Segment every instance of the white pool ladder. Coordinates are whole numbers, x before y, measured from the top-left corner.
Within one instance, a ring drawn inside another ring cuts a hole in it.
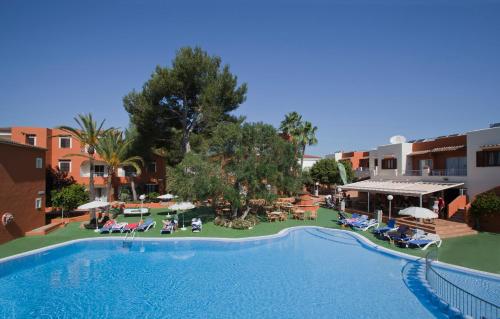
[[[125,237],[125,238],[122,243],[122,247],[126,247],[130,248],[132,245],[134,238],[135,240],[136,232],[134,231],[130,231],[132,232],[127,233]]]

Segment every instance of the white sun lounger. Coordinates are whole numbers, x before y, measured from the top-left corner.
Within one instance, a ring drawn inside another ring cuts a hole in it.
[[[123,214],[126,216],[134,216],[141,215],[141,211],[142,211],[142,215],[148,215],[149,213],[149,209],[144,207],[142,208],[125,208]]]
[[[436,245],[437,247],[441,247],[442,241],[439,235],[438,234],[434,234],[430,233],[432,234],[427,234],[424,236],[420,238],[416,239],[412,239],[406,242],[406,246],[414,245],[419,247],[423,249],[421,250],[425,250],[431,245]]]

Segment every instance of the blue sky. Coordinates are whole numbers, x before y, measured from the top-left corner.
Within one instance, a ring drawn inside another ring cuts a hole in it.
[[[90,112],[114,126],[127,127],[128,115],[122,107],[122,97],[134,88],[139,89],[157,65],[169,65],[178,47],[198,45],[212,54],[219,55],[249,88],[247,100],[238,111],[252,121],[264,121],[277,126],[286,112],[297,111],[318,127],[319,144],[308,153],[323,155],[337,150],[368,149],[387,142],[390,136],[399,134],[412,138],[431,137],[487,127],[489,123],[500,122],[500,1],[445,1],[435,0],[423,1],[385,0],[375,1],[126,1],[20,1],[0,0],[0,126],[52,126],[71,123],[75,113]]]

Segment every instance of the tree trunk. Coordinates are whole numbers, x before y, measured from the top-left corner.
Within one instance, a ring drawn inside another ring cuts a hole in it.
[[[189,129],[185,129],[183,135],[181,145],[182,150],[183,154],[186,154],[190,152],[191,150],[190,143],[189,138],[190,140],[190,136],[191,130]]]
[[[94,162],[93,158],[90,158],[89,161],[90,170],[89,173],[89,187],[90,201],[94,201],[95,199],[94,179]]]
[[[135,186],[134,176],[131,176],[130,180],[131,188],[132,193],[133,201],[137,201],[137,194]]]
[[[300,167],[301,169],[301,173],[303,169],[303,164],[305,152],[306,146],[304,143],[302,147],[301,162]]]
[[[243,220],[247,217],[248,214],[251,210],[250,206],[247,206],[247,207],[242,216],[241,217],[242,221]]]
[[[113,187],[112,188],[113,173],[108,171],[107,184],[107,194],[108,202],[110,202],[112,201],[112,197]]]
[[[233,208],[232,211],[232,217],[233,219],[237,217],[238,213],[238,208]]]

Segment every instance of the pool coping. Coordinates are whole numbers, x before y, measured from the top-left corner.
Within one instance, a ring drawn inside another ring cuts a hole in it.
[[[247,237],[243,238],[200,237],[139,237],[143,241],[205,241],[228,242],[244,242],[280,238],[287,235],[292,231],[299,229],[321,229],[348,234],[361,240],[363,244],[376,251],[380,251],[384,253],[414,261],[423,262],[426,257],[419,257],[396,251],[390,249],[376,244],[367,238],[361,235],[351,231],[318,226],[302,226],[295,226],[282,229],[278,233],[269,235]],[[9,256],[0,259],[0,264],[13,260],[43,252],[61,247],[67,246],[75,243],[91,241],[122,241],[126,239],[126,236],[96,237],[75,239],[56,244],[51,245]],[[500,274],[497,274],[456,265],[438,261],[433,262],[439,267],[451,269],[482,276],[488,277],[495,280],[500,280]]]

